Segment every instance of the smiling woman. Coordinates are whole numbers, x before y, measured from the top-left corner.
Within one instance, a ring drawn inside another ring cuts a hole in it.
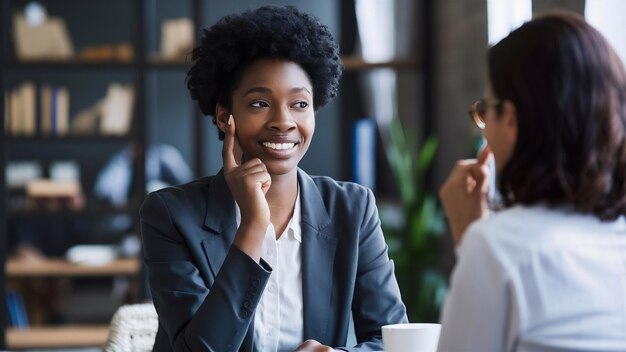
[[[370,190],[353,183],[335,181],[327,177],[311,177],[297,167],[310,145],[315,129],[315,112],[336,95],[342,67],[337,48],[327,28],[311,16],[300,12],[296,8],[271,6],[226,17],[204,32],[201,43],[193,52],[194,64],[188,74],[188,87],[205,115],[212,115],[223,143],[223,169],[216,175],[151,193],[144,203],[141,213],[145,262],[159,322],[155,351],[330,351],[334,349],[353,351],[382,350],[381,326],[408,321],[383,236],[373,194]],[[354,319],[358,346],[346,347],[350,317]]]
[[[216,115],[217,123],[221,131],[225,131],[228,117],[232,114],[237,126],[236,139],[243,152],[243,162],[257,157],[264,163],[273,178],[289,173],[295,173],[297,165],[308,149],[315,127],[315,113],[313,106],[312,84],[306,72],[296,63],[277,59],[258,59],[243,70],[242,80],[232,94],[232,107],[228,108],[218,103],[216,107]],[[291,176],[295,181],[295,176]]]

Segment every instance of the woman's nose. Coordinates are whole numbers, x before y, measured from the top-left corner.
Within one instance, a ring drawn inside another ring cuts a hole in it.
[[[275,111],[270,122],[270,128],[281,131],[287,131],[295,127],[295,123],[292,117],[291,113],[288,108],[282,108],[276,111]]]

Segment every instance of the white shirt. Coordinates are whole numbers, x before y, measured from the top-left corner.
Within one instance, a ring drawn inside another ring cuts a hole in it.
[[[265,234],[261,257],[271,266],[273,270],[256,310],[254,325],[254,332],[255,350],[262,351],[292,351],[303,342],[303,311],[301,237],[301,217],[300,194],[298,190],[292,218],[280,238],[276,240],[275,230],[271,222]],[[240,211],[237,206],[237,221],[238,227],[241,220]]]
[[[451,290],[447,298],[442,315],[442,330],[438,351],[443,352],[503,352],[626,351],[626,221],[623,216],[614,222],[602,222],[594,217],[561,210],[553,210],[540,206],[526,207],[516,206],[472,224],[466,232],[458,251],[459,257],[451,281]]]

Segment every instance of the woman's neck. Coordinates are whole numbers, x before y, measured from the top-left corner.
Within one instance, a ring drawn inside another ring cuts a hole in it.
[[[266,195],[266,199],[270,209],[270,220],[275,229],[277,238],[282,234],[293,215],[293,211],[298,192],[297,169],[294,169],[293,172],[283,175],[272,175],[272,183]]]
[[[272,180],[270,188],[266,194],[267,201],[270,207],[288,204],[295,202],[298,188],[297,177],[297,170],[283,175],[271,175]]]

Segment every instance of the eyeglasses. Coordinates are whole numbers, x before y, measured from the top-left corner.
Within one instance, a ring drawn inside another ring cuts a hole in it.
[[[485,117],[488,107],[493,106],[498,106],[500,103],[500,101],[496,99],[489,99],[483,98],[473,103],[470,108],[468,112],[471,119],[477,126],[480,130],[485,128]]]

